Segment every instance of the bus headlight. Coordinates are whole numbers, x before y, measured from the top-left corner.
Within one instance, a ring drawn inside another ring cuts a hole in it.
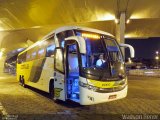
[[[80,81],[79,84],[81,87],[87,87],[89,85],[86,83],[84,83]]]
[[[97,89],[97,87],[89,85],[88,84],[88,89],[94,91],[98,90]]]
[[[87,84],[88,83],[79,82],[79,84],[80,86],[88,89],[94,91],[96,91],[98,88],[94,86]]]

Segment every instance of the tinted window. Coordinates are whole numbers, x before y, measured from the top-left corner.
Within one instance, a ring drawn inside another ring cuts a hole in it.
[[[45,50],[46,49],[43,48],[39,49],[38,54],[38,58],[44,57],[45,55]]]
[[[35,59],[37,54],[38,53],[34,52],[32,54],[32,59]]]
[[[30,49],[29,52],[31,57],[30,60],[34,60],[37,59],[37,54],[38,46],[35,47]]]
[[[69,37],[74,36],[74,34],[73,30],[66,30],[68,31],[64,31],[57,34],[57,37],[59,41],[60,45],[60,47],[64,47],[64,42],[65,38]]]
[[[54,40],[54,36],[53,36],[47,40],[46,53],[46,57],[49,57],[54,54],[55,48],[56,47],[55,44]]]
[[[56,52],[55,56],[56,54],[55,61],[56,59],[55,67],[58,71],[63,72],[64,72],[63,65],[63,53],[62,49],[58,49],[57,48]]]
[[[26,61],[26,52],[24,52],[24,53],[18,56],[18,64],[20,64]]]
[[[29,61],[30,59],[30,54],[27,53],[27,56],[26,61]]]
[[[54,54],[55,46],[56,45],[49,45],[46,50],[47,50],[47,52],[46,56],[49,57]]]

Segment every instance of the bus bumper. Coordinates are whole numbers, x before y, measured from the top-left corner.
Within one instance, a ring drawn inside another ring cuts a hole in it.
[[[120,91],[107,93],[101,93],[95,92],[83,87],[79,86],[80,88],[80,94],[81,92],[80,97],[80,104],[83,105],[89,105],[101,103],[112,101],[124,98],[127,96],[128,86],[127,84],[125,87],[125,88]]]

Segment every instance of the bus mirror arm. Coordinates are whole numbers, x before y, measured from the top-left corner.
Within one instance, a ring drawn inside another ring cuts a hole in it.
[[[67,40],[73,40],[77,41],[79,46],[81,49],[80,48],[80,53],[86,54],[86,44],[84,38],[79,36],[72,36],[64,39]]]
[[[127,44],[125,44],[121,43],[120,46],[120,47],[129,48],[130,52],[131,58],[134,58],[135,57],[135,53],[134,49],[131,45]]]

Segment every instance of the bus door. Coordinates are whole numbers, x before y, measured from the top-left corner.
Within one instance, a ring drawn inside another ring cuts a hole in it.
[[[58,47],[55,51],[55,58],[54,69],[55,67],[54,74],[54,99],[57,99],[65,101],[65,76],[64,61],[64,54],[63,49],[59,47],[59,49]]]
[[[65,53],[66,69],[66,91],[67,99],[69,99],[76,102],[79,102],[79,59],[80,61],[79,56],[79,50],[78,43],[74,40],[68,40],[66,41],[65,42]]]

